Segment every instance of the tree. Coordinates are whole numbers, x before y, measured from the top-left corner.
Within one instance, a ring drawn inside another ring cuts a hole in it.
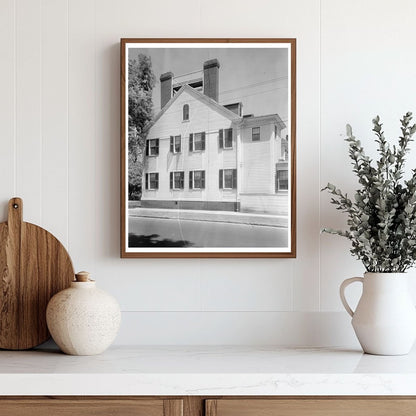
[[[141,196],[142,170],[143,170],[142,152],[134,151],[129,150],[128,157],[128,200],[140,200]],[[137,131],[136,127],[131,127],[129,124],[129,130],[128,134],[129,142],[134,149],[138,149],[138,144]]]
[[[141,191],[143,161],[142,163],[146,137],[146,133],[144,129],[147,123],[151,121],[153,116],[153,107],[152,94],[155,83],[155,77],[152,70],[151,57],[142,54],[139,54],[137,59],[130,59],[128,69],[128,167],[129,199],[140,199]]]

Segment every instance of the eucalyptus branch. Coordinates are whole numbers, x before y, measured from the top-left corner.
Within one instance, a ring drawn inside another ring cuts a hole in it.
[[[386,139],[378,116],[373,119],[373,128],[378,146],[379,159],[375,163],[367,156],[361,143],[353,134],[351,126],[347,124],[347,136],[345,140],[348,142],[350,159],[352,160],[353,171],[357,177],[360,187],[355,193],[353,201],[338,188],[329,183],[322,190],[326,190],[331,196],[331,204],[335,205],[336,209],[347,214],[347,222],[349,229],[347,231],[324,228],[322,232],[338,235],[349,239],[352,245],[351,254],[361,260],[368,271],[379,272],[387,272],[404,271],[416,264],[416,169],[412,169],[411,179],[403,180],[406,155],[409,151],[409,145],[416,130],[416,124],[411,125],[412,115],[408,111],[401,120],[401,134],[397,145],[390,146]]]

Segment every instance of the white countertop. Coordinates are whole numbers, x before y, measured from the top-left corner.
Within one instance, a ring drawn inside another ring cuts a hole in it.
[[[244,395],[416,395],[416,349],[406,356],[387,357],[366,355],[359,350],[316,348],[244,347],[209,347],[158,346],[154,347],[113,347],[101,355],[89,357],[68,356],[48,348],[22,352],[0,351],[0,395]]]

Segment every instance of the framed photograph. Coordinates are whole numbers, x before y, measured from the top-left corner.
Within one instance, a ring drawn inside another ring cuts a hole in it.
[[[121,257],[296,257],[296,183],[295,179],[296,99],[296,39],[207,39],[121,39]]]

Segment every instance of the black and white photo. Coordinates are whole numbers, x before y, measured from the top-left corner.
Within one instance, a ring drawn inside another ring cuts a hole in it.
[[[293,257],[295,253],[295,49],[295,39],[243,40],[168,40],[122,39],[122,67],[122,156],[122,213],[122,257]]]

